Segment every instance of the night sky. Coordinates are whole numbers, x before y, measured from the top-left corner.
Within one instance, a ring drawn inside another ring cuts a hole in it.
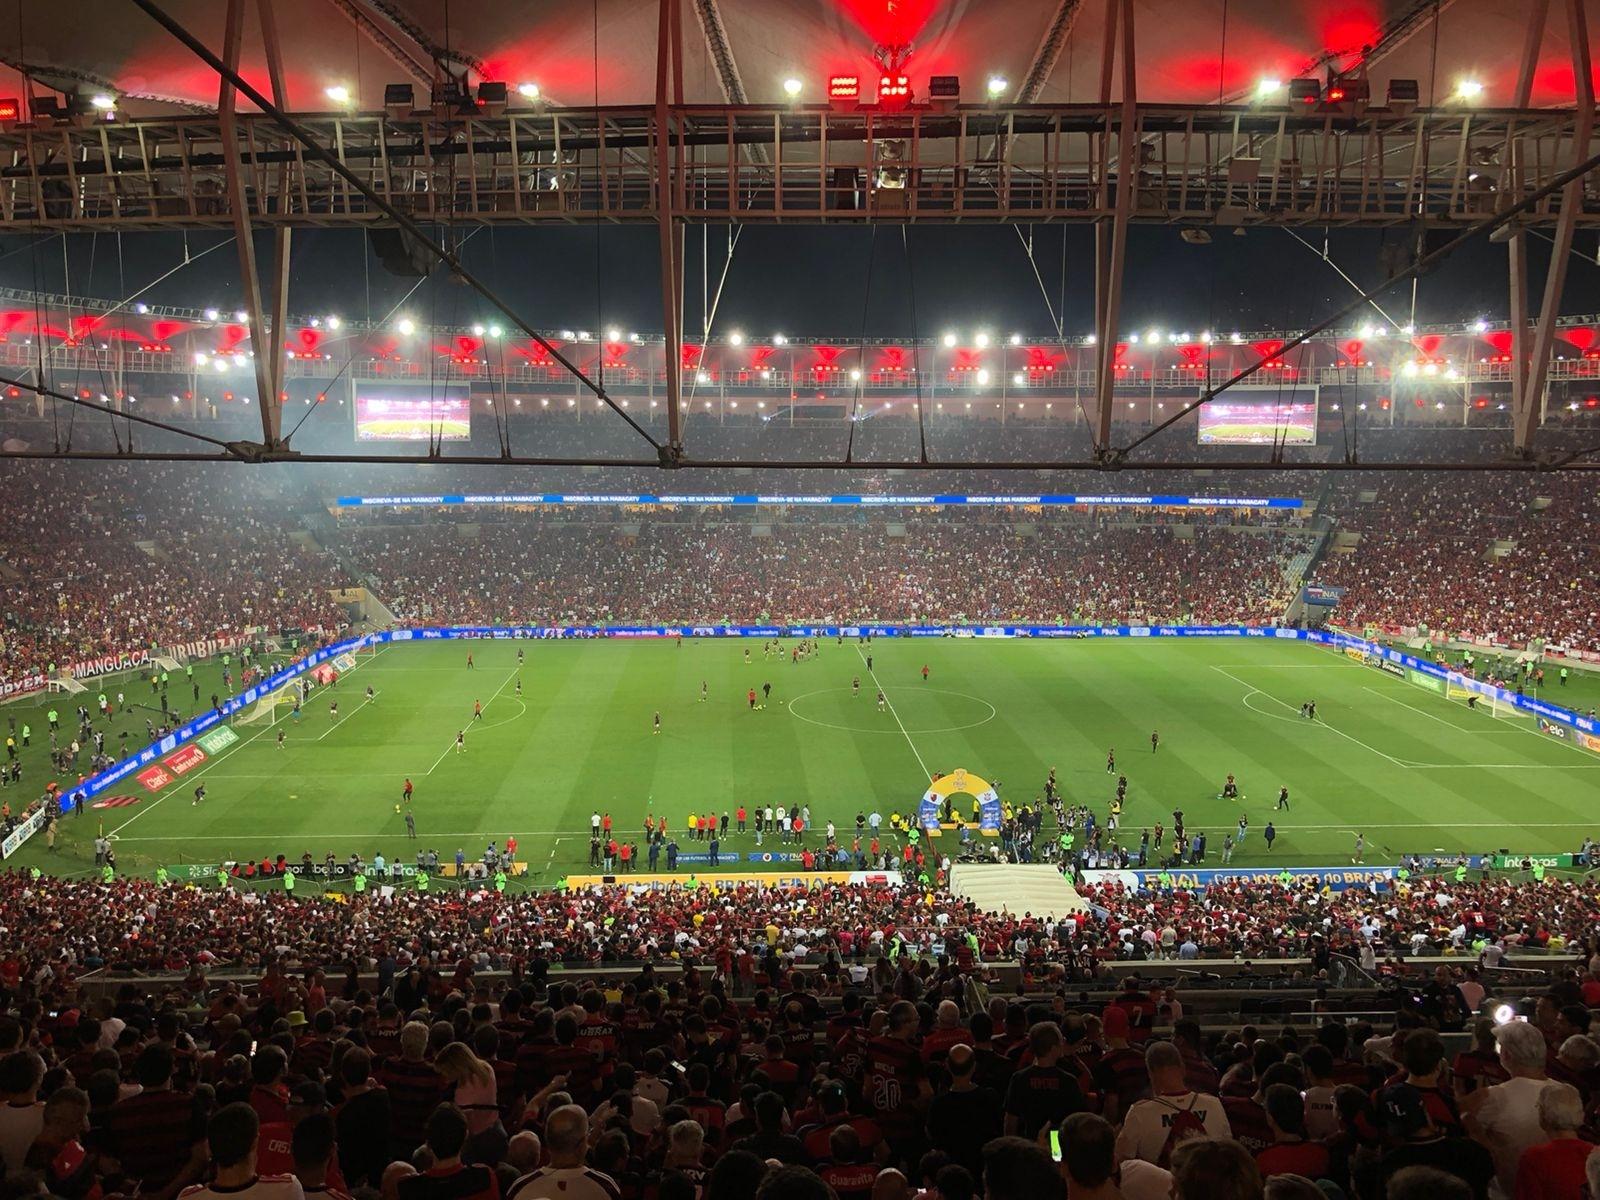
[[[866,228],[746,226],[735,252],[713,331],[835,338],[937,336],[947,329],[1046,334],[1053,324],[1022,240],[1032,234],[1036,268],[1071,337],[1092,329],[1092,232],[1084,227],[920,226]],[[1306,327],[1355,295],[1321,257],[1322,230],[1300,230],[1311,250],[1281,230],[1255,230],[1240,239],[1218,231],[1211,246],[1185,245],[1174,227],[1140,226],[1131,235],[1122,328],[1277,330]],[[657,235],[654,226],[479,229],[463,245],[463,258],[536,327],[661,330]],[[0,239],[0,285],[117,299],[125,297],[226,236],[207,232]],[[381,318],[417,281],[388,275],[356,230],[297,230],[290,312]],[[1421,281],[1413,319],[1410,284],[1397,286],[1380,301],[1396,322],[1427,323],[1503,319],[1506,311],[1506,249],[1479,239]],[[230,244],[181,269],[140,298],[150,303],[236,308],[240,297],[236,253]],[[404,307],[418,321],[467,324],[490,317],[486,304],[437,270]],[[713,291],[726,254],[728,229],[688,230],[686,337],[701,330],[702,241],[707,242]],[[1378,231],[1334,231],[1327,245],[1332,260],[1364,287],[1384,279]],[[1596,232],[1578,234],[1561,310],[1568,314],[1600,311]],[[1549,243],[1534,236],[1535,286],[1543,279]]]

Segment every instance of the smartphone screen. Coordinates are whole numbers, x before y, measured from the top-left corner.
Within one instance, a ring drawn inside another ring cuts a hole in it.
[[[1062,1160],[1062,1154],[1059,1129],[1051,1129],[1049,1137],[1050,1152],[1052,1160],[1058,1163]]]

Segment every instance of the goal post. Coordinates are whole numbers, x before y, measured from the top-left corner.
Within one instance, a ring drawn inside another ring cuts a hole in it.
[[[1447,674],[1445,682],[1445,695],[1448,700],[1463,702],[1468,707],[1496,717],[1517,715],[1500,700],[1499,690],[1493,686],[1460,673],[1452,671]]]
[[[234,718],[234,725],[275,724],[281,715],[280,710],[285,710],[294,704],[296,683],[292,682],[279,687],[269,694],[258,699],[242,713]]]

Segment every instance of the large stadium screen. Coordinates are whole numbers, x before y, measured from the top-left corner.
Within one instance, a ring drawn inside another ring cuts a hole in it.
[[[470,391],[465,385],[413,385],[376,382],[357,382],[355,398],[356,437],[358,441],[397,441],[418,442],[434,440],[459,441],[470,439]]]
[[[1314,445],[1316,441],[1318,409],[1317,389],[1308,387],[1291,389],[1266,389],[1270,394],[1249,395],[1233,388],[1200,407],[1198,417],[1198,438],[1201,445]]]

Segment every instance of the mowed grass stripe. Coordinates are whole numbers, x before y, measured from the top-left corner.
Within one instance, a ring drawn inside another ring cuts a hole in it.
[[[847,835],[858,809],[912,812],[926,781],[892,714],[880,713],[853,643],[824,642],[817,661],[763,660],[759,641],[717,640],[683,642],[526,642],[521,703],[510,685],[491,702],[493,691],[515,670],[518,642],[477,642],[470,675],[461,643],[400,644],[340,685],[341,709],[360,705],[368,680],[381,692],[377,703],[329,727],[324,693],[316,695],[280,752],[271,733],[217,762],[205,806],[193,808],[185,791],[140,815],[121,856],[128,865],[270,853],[413,854],[395,806],[403,776],[416,778],[419,845],[477,858],[488,840],[518,833],[526,859],[559,872],[583,866],[590,809],[610,808],[618,830],[632,837],[651,807],[680,835],[687,811],[731,811],[740,803],[810,802],[815,828],[832,818]],[[928,766],[1001,780],[1008,800],[1031,802],[1053,764],[1070,799],[1090,803],[1102,817],[1114,785],[1103,769],[1108,744],[1131,779],[1124,843],[1180,806],[1217,852],[1240,807],[1215,800],[1224,774],[1238,774],[1253,832],[1237,862],[1335,863],[1348,859],[1351,829],[1367,829],[1374,850],[1570,850],[1588,833],[1600,761],[1536,733],[1513,738],[1485,714],[1486,738],[1473,735],[1465,707],[1323,651],[1279,641],[1029,641],[879,639],[870,649],[878,673]],[[87,864],[96,820],[65,821],[56,856],[26,847],[20,861],[61,869]],[[1295,716],[1299,699],[1316,697],[1321,717],[1371,749]],[[775,685],[770,707],[751,715],[743,695],[767,678]],[[1269,861],[1259,836],[1263,824],[1281,816],[1282,836]],[[468,754],[442,754],[461,727],[468,727]],[[1294,795],[1289,814],[1271,809],[1280,782]],[[469,728],[473,698],[486,701],[485,722]],[[756,849],[749,834],[724,846],[730,852]],[[662,710],[664,733],[650,734],[650,714]],[[1148,752],[1152,727],[1163,735],[1160,754]],[[851,676],[862,675],[863,695],[849,699]]]

